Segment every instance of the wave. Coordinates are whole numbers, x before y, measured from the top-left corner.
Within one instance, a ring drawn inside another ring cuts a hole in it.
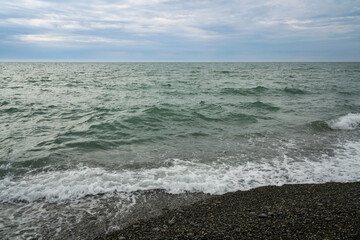
[[[6,113],[10,114],[20,112],[24,111],[23,110],[15,107],[8,107],[10,108],[2,109],[1,108],[0,113]]]
[[[360,114],[358,113],[350,113],[346,115],[338,118],[338,119],[328,121],[327,123],[331,129],[340,130],[353,130],[357,129],[360,125]]]
[[[151,116],[162,117],[170,117],[178,114],[170,108],[161,107],[153,106],[144,110],[144,112]]]
[[[255,101],[257,102],[253,102],[246,105],[250,108],[254,108],[270,111],[277,111],[281,108],[272,105],[270,104],[264,103],[260,101]]]
[[[310,126],[313,130],[318,131],[328,131],[333,129],[328,125],[326,121],[322,121],[318,120],[320,121],[314,121],[310,123]]]
[[[335,151],[334,156],[324,156],[317,161],[294,159],[286,155],[271,159],[262,159],[257,162],[230,163],[223,159],[207,164],[199,162],[176,159],[169,160],[160,167],[148,169],[113,171],[100,168],[93,168],[81,166],[70,170],[41,172],[35,175],[26,175],[20,179],[8,176],[0,181],[0,202],[11,202],[24,201],[31,202],[39,200],[44,200],[48,202],[63,202],[82,198],[89,195],[122,193],[129,194],[141,190],[163,189],[169,193],[175,194],[189,192],[200,192],[212,194],[220,194],[240,190],[246,190],[260,186],[302,183],[320,183],[334,181],[343,182],[360,181],[360,164],[358,160],[360,156],[360,142],[347,142]]]
[[[261,86],[256,86],[258,87],[250,88],[223,88],[221,91],[222,94],[233,95],[239,95],[248,96],[253,95],[257,96],[266,92],[270,90],[269,89],[265,87]],[[280,89],[271,89],[275,92],[284,92],[288,94],[300,95],[308,93],[304,90],[296,88],[294,88],[284,87],[286,88]]]
[[[0,101],[0,106],[4,106],[10,104],[10,102],[6,101],[2,101],[1,103]]]
[[[216,104],[208,104],[201,102],[194,107],[179,109],[179,106],[173,105],[161,106],[150,106],[129,116],[120,117],[106,121],[96,122],[88,120],[80,127],[73,127],[64,132],[58,134],[51,139],[47,139],[37,144],[37,147],[55,150],[68,148],[74,150],[94,151],[99,150],[109,150],[124,145],[154,142],[168,139],[176,135],[191,137],[208,136],[210,132],[207,123],[219,123],[219,128],[230,123],[239,125],[255,123],[263,116],[248,115],[240,112],[228,111],[220,105]],[[275,109],[271,106],[265,105],[263,106],[257,106],[263,109],[266,108],[270,111]],[[201,132],[201,134],[191,134],[194,132]]]
[[[349,113],[349,114],[342,116],[338,118],[325,121],[314,121],[310,123],[310,127],[315,130],[317,131],[321,131],[342,130],[353,130],[357,129],[360,125],[360,114],[358,113]]]
[[[223,70],[221,71],[214,71],[214,73],[227,74],[236,74],[240,72],[235,71],[231,71]]]
[[[171,121],[188,121],[192,118],[183,111],[177,111],[175,106],[166,107],[162,106],[152,106],[145,109],[138,115],[132,116],[125,119],[124,122],[132,124],[137,124],[141,123],[143,124],[148,122],[152,123],[156,123]],[[172,107],[173,109],[170,108]]]
[[[246,95],[244,96],[251,95],[255,95],[260,94],[268,90],[268,88],[261,86],[256,86],[258,87],[250,88],[223,88],[221,91],[222,94],[235,95]]]
[[[306,94],[306,91],[296,88],[289,88],[287,87],[283,89],[283,91],[289,94]]]
[[[98,124],[94,124],[89,127],[89,129],[98,132],[102,132],[107,131],[116,132],[120,130],[128,129],[128,127],[123,124],[122,125],[119,121],[115,120],[116,121],[100,123]]]
[[[225,124],[231,122],[235,122],[238,124],[249,124],[258,122],[257,118],[261,118],[256,116],[240,113],[230,112],[232,113],[225,113],[221,115],[217,114],[219,115],[213,114],[209,115],[196,112],[193,112],[193,115],[198,119],[208,122],[220,122]]]

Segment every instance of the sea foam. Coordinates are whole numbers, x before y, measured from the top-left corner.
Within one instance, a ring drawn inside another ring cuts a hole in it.
[[[126,194],[141,190],[163,189],[170,193],[199,192],[214,194],[222,194],[233,191],[250,189],[261,186],[303,183],[343,182],[360,181],[360,164],[358,160],[360,156],[360,142],[352,142],[348,141],[336,150],[334,156],[324,156],[317,161],[307,159],[295,160],[285,154],[273,159],[261,159],[257,162],[247,162],[229,165],[225,160],[207,164],[194,161],[188,161],[177,159],[168,160],[170,167],[162,167],[150,169],[111,171],[100,168],[80,167],[72,170],[44,172],[36,175],[27,175],[20,179],[16,179],[9,176],[0,181],[0,201],[4,202],[44,200],[48,202],[60,202],[82,198],[87,195],[94,195],[102,193],[109,194],[119,193]]]
[[[358,113],[350,113],[346,115],[338,118],[338,119],[328,121],[328,123],[329,127],[333,129],[348,130],[353,130],[359,127],[360,125],[360,114]]]

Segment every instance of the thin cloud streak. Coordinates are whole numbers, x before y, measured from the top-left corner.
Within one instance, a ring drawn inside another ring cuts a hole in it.
[[[19,35],[14,37],[22,41],[37,42],[73,42],[94,43],[101,42],[106,43],[124,43],[128,44],[133,42],[131,41],[123,41],[112,39],[93,36],[67,36],[61,35],[41,34],[31,34],[27,35]]]

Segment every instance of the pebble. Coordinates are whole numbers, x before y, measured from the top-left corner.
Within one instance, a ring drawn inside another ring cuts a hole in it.
[[[357,213],[360,206],[358,201],[350,201],[345,197],[350,194],[359,193],[360,183],[349,183],[345,184],[335,183],[316,185],[286,185],[282,187],[266,187],[243,192],[237,192],[220,196],[221,204],[214,207],[213,203],[219,201],[215,199],[207,204],[201,203],[180,210],[171,210],[166,214],[129,227],[109,236],[108,240],[117,239],[233,239],[340,239],[356,239],[360,234],[360,220]],[[178,214],[185,210],[187,214]],[[289,190],[286,195],[284,190]],[[145,230],[140,231],[139,227]]]
[[[172,225],[176,222],[174,218],[171,219],[167,222],[171,225]]]

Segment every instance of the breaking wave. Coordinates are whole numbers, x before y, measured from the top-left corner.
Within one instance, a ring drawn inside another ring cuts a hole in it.
[[[178,159],[169,160],[163,167],[147,169],[117,171],[110,171],[100,168],[80,167],[70,170],[45,172],[35,175],[29,175],[19,179],[8,177],[0,180],[1,202],[7,202],[26,201],[31,202],[39,200],[44,200],[48,202],[60,202],[82,198],[88,195],[109,194],[120,192],[129,194],[136,191],[143,190],[163,189],[170,193],[199,192],[214,194],[220,194],[240,190],[246,190],[260,186],[302,183],[319,183],[335,181],[342,182],[359,181],[360,164],[358,160],[360,156],[360,142],[347,142],[332,156],[325,156],[317,161],[306,159],[294,161],[291,157],[285,155],[271,160],[261,159],[257,162],[247,162],[234,165],[221,160],[208,164],[192,161],[186,161]]]
[[[331,120],[327,122],[330,128],[332,129],[349,130],[353,130],[357,129],[360,125],[360,114],[358,113],[350,113],[346,115],[334,120]]]

